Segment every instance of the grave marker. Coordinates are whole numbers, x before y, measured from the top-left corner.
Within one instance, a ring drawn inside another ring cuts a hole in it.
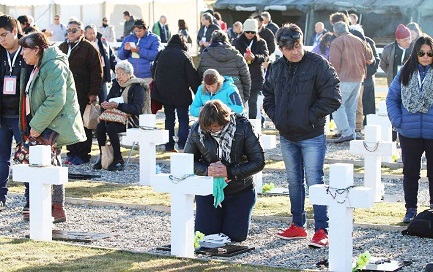
[[[150,186],[151,184],[150,176],[156,174],[156,145],[161,144],[168,142],[169,138],[169,134],[168,130],[160,130],[156,129],[156,115],[150,114],[143,114],[139,116],[140,128],[135,128],[127,129],[126,137],[133,140],[139,142],[139,153],[140,161],[139,159],[140,173],[140,185]]]
[[[329,186],[325,185],[314,185],[309,187],[309,200],[311,204],[324,205],[328,205],[329,223],[329,271],[343,272],[352,271],[353,237],[352,238],[353,226],[353,208],[368,208],[374,206],[374,194],[373,189],[364,187],[353,187],[353,164],[339,164],[330,165],[330,177]]]
[[[350,143],[350,152],[353,154],[360,154],[364,156],[364,184],[365,186],[373,189],[375,193],[375,202],[380,202],[384,195],[384,186],[381,180],[381,160],[383,156],[388,156],[392,155],[394,143],[391,141],[386,142],[381,140],[381,130],[379,126],[373,125],[367,125],[364,129],[365,133],[364,140],[352,140]]]
[[[51,195],[51,185],[62,185],[67,183],[68,179],[68,167],[51,166],[51,146],[38,145],[38,146],[29,146],[29,165],[25,164],[15,165],[12,166],[13,180],[19,182],[29,182],[30,214],[30,239],[41,241],[52,241],[52,225],[53,219],[51,213],[52,206]]]
[[[180,153],[178,154],[171,154],[170,164],[171,174],[157,174],[151,176],[153,191],[167,193],[171,194],[171,255],[182,257],[194,257],[194,196],[199,195],[203,196],[213,194],[213,178],[206,176],[194,176],[194,154]]]

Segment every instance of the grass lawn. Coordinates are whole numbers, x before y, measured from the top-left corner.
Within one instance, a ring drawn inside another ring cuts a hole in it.
[[[102,271],[106,272],[129,271],[187,271],[192,272],[197,271],[263,271],[267,272],[290,271],[299,271],[279,268],[274,268],[259,266],[253,266],[217,261],[205,261],[193,259],[176,258],[165,256],[158,256],[141,253],[132,253],[123,251],[76,246],[54,241],[49,243],[35,241],[23,239],[13,239],[0,237],[0,249],[1,271],[15,272],[23,272],[74,271],[91,272]]]

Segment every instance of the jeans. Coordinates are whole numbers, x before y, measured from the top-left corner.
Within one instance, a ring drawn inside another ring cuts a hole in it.
[[[361,86],[361,82],[340,82],[340,89],[342,97],[342,103],[340,107],[333,114],[333,118],[339,131],[343,137],[354,135],[355,137],[356,119],[356,112],[358,104],[359,92]]]
[[[203,233],[206,235],[218,233],[223,233],[229,237],[233,241],[241,242],[247,238],[251,217],[252,210],[256,201],[255,189],[251,188],[232,195],[225,195],[224,201],[221,203],[222,207],[214,208],[213,203],[214,199],[213,195],[201,196],[196,196],[196,209],[195,230]]]
[[[408,138],[399,134],[402,155],[403,169],[403,188],[406,208],[417,208],[417,197],[419,185],[421,162],[421,157],[424,151],[427,161],[427,175],[429,182],[429,189],[430,203],[433,204],[433,140],[418,138]]]
[[[323,169],[326,150],[326,138],[324,134],[313,138],[295,142],[290,141],[280,135],[280,142],[283,159],[285,164],[289,189],[289,197],[291,205],[291,212],[295,226],[304,227],[306,223],[305,200],[305,194],[306,194],[304,178],[308,187],[317,184],[323,184],[324,173]],[[327,206],[322,205],[313,205],[315,225],[315,232],[322,228],[327,232],[328,224]]]
[[[165,129],[169,131],[169,142],[165,146],[166,150],[169,151],[174,149],[175,142],[173,137],[175,136],[175,120],[176,122],[175,111],[176,111],[179,123],[178,136],[178,148],[183,149],[186,143],[189,131],[189,116],[188,107],[178,107],[171,105],[164,105],[164,110],[166,119],[165,120]]]
[[[119,161],[123,159],[120,150],[120,141],[118,133],[127,131],[126,130],[126,126],[123,124],[115,122],[111,122],[101,121],[97,126],[96,131],[96,135],[99,147],[106,145],[107,138],[106,135],[108,134],[114,152],[113,156],[113,160],[115,161]],[[101,152],[101,148],[100,150],[100,154]]]
[[[13,117],[9,118],[1,117],[0,138],[0,201],[5,201],[8,190],[7,186],[7,182],[9,177],[10,163],[12,143],[13,137],[17,143],[21,142],[22,140],[18,125],[18,117]]]

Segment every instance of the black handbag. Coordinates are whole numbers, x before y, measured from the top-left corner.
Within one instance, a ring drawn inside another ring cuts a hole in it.
[[[52,159],[56,157],[58,152],[57,151],[56,141],[59,135],[58,133],[52,130],[47,128],[42,132],[40,136],[36,138],[32,137],[23,137],[27,140],[21,142],[17,144],[15,148],[14,161],[18,164],[29,164],[29,147],[39,145],[47,145],[51,146],[51,157]]]

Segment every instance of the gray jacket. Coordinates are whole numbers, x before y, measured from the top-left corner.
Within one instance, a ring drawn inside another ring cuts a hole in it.
[[[199,77],[202,78],[204,72],[209,68],[215,69],[223,76],[229,76],[233,77],[234,82],[240,93],[243,104],[249,99],[251,86],[251,78],[247,63],[239,51],[229,44],[214,43],[202,52],[198,67]]]

